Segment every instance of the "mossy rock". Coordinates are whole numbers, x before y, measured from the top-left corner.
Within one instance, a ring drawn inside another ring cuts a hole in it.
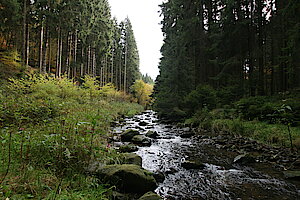
[[[159,136],[157,132],[155,131],[148,131],[146,134],[147,137],[155,139]]]
[[[121,155],[125,156],[124,157],[123,165],[124,164],[132,164],[140,166],[142,166],[142,158],[138,155],[134,153],[125,153]]]
[[[160,196],[153,192],[147,192],[147,193],[143,195],[143,196],[138,199],[139,200],[162,200],[162,198]]]
[[[132,140],[133,143],[138,145],[145,146],[151,146],[151,139],[147,137],[144,135],[137,135],[133,137]]]
[[[139,166],[130,164],[125,164],[121,165],[108,165],[99,170],[97,174],[99,178],[100,178],[105,182],[112,184],[110,185],[115,185],[119,191],[123,192],[143,194],[149,191],[153,191],[157,186],[157,185],[156,181],[151,173],[144,169]]]
[[[290,179],[296,180],[300,180],[300,171],[288,170],[283,172],[285,177],[285,178]]]
[[[139,132],[139,131],[131,129],[129,129],[127,130],[121,134],[121,141],[126,142],[130,142],[134,136],[141,134]]]
[[[122,153],[129,153],[134,152],[138,150],[138,147],[134,145],[130,144],[128,145],[124,145],[119,147],[118,151]]]

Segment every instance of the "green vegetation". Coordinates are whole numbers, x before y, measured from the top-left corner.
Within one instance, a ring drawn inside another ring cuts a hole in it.
[[[85,169],[92,160],[103,162],[117,163],[120,159],[117,153],[110,149],[107,140],[110,129],[110,123],[122,115],[133,115],[143,110],[143,107],[137,104],[127,103],[131,97],[121,92],[116,91],[111,85],[100,87],[95,78],[87,76],[82,80],[83,84],[78,87],[76,82],[63,77],[59,79],[50,76],[38,75],[32,75],[27,78],[21,79],[10,79],[9,83],[1,87],[0,102],[0,164],[0,197],[14,199],[105,199],[109,193],[109,188],[105,187],[96,179],[85,174]]]
[[[142,80],[136,80],[134,84],[131,87],[131,89],[132,93],[137,100],[137,103],[144,106],[145,108],[151,105],[152,105],[153,101],[154,100],[150,97],[153,91],[153,86],[147,83],[146,83]]]
[[[64,0],[2,0],[0,4],[0,78],[7,78],[11,75],[18,75],[19,71],[24,72],[28,68],[42,73],[55,74],[56,77],[66,76],[70,78],[80,79],[86,75],[97,77],[101,86],[111,83],[119,90],[129,92],[129,88],[136,80],[142,78],[139,69],[139,55],[131,23],[129,17],[119,23],[116,19],[112,19],[109,4],[107,0],[80,0],[76,1]]]
[[[190,124],[199,125],[204,128],[229,131],[236,134],[247,135],[263,141],[273,141],[271,137],[279,137],[273,142],[292,146],[293,139],[296,144],[299,136],[300,106],[299,92],[300,84],[299,48],[300,44],[299,35],[299,16],[297,12],[300,7],[299,1],[295,0],[284,1],[280,0],[264,1],[259,0],[247,1],[221,0],[174,0],[165,2],[161,5],[162,23],[162,30],[165,36],[163,46],[161,50],[162,56],[160,64],[160,74],[157,79],[154,88],[154,96],[156,100],[154,106],[160,116]]]
[[[293,144],[299,149],[300,127],[299,125],[300,121],[299,105],[300,97],[284,94],[270,97],[260,96],[241,99],[228,105],[224,105],[219,102],[223,101],[216,91],[211,88],[209,93],[207,90],[201,90],[200,94],[197,94],[198,98],[198,105],[191,106],[196,111],[191,115],[187,115],[184,124],[193,126],[219,133],[220,132],[249,137],[269,144],[280,145],[289,147]],[[199,96],[203,93],[207,95],[202,98]]]

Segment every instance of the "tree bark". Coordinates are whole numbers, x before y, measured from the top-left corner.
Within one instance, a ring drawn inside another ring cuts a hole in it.
[[[43,42],[44,32],[43,21],[41,25],[40,36],[40,46],[39,53],[40,51],[39,60],[39,65],[40,73],[43,73],[43,65],[42,67],[43,61]]]
[[[28,58],[26,51],[27,53],[27,44],[26,40],[27,40],[26,34],[27,30],[26,32],[27,20],[26,21],[27,17],[27,0],[24,0],[23,3],[23,38],[22,55],[22,61],[25,66],[27,62],[27,56]]]

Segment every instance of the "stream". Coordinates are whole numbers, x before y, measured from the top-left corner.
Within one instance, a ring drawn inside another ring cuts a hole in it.
[[[159,184],[155,192],[165,199],[170,200],[176,199],[194,200],[209,199],[248,200],[261,199],[284,200],[293,200],[300,199],[300,191],[299,184],[295,184],[284,179],[281,174],[266,163],[257,163],[250,166],[233,163],[234,158],[239,154],[220,148],[218,144],[214,143],[213,136],[208,133],[198,134],[187,139],[181,136],[189,132],[189,128],[181,128],[160,122],[154,111],[147,111],[132,118],[125,118],[123,124],[113,129],[115,133],[120,133],[127,129],[134,129],[138,130],[143,134],[149,131],[156,131],[159,135],[157,139],[152,139],[152,145],[148,147],[140,147],[135,153],[142,157],[142,167],[152,172],[164,174],[165,178],[163,182]],[[182,162],[191,160],[204,163],[204,169],[186,169],[181,166]],[[139,125],[141,122],[145,122],[144,126]]]

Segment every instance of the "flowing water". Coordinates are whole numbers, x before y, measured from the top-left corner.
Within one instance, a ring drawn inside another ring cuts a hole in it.
[[[142,157],[144,168],[155,173],[161,173],[165,175],[165,180],[159,184],[155,192],[165,199],[184,199],[188,200],[209,199],[215,200],[220,199],[243,199],[247,199],[251,200],[258,199],[283,200],[288,199],[295,200],[300,199],[300,192],[299,187],[285,180],[278,175],[279,173],[273,171],[272,167],[267,164],[261,164],[257,167],[253,167],[241,166],[232,162],[237,153],[222,150],[218,145],[213,142],[212,138],[209,134],[190,138],[183,138],[179,136],[184,132],[188,132],[188,128],[181,128],[161,123],[154,111],[148,111],[133,118],[126,119],[122,126],[115,128],[115,132],[120,132],[127,129],[135,129],[140,130],[143,135],[148,131],[157,131],[159,135],[158,139],[153,139],[151,147],[140,147],[136,153]],[[186,160],[195,160],[204,163],[204,169],[184,169],[180,164]],[[138,126],[141,121],[146,122],[148,126]]]

